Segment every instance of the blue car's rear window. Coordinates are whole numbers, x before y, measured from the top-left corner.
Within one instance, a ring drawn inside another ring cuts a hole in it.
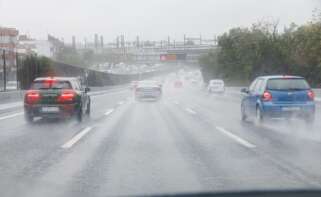
[[[304,78],[277,78],[275,79],[269,79],[267,83],[267,89],[270,90],[279,90],[283,91],[292,90],[306,90],[311,88]]]

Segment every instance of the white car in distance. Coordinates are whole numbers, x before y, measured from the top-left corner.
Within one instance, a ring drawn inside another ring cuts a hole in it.
[[[219,79],[212,79],[214,80],[210,80],[207,88],[208,93],[224,93],[225,91],[225,85],[223,80]]]

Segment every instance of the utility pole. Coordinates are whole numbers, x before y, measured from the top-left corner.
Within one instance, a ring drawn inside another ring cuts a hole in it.
[[[119,42],[120,44],[119,37],[120,36],[117,36],[116,41],[116,48],[118,49],[120,45]]]
[[[5,92],[6,90],[6,63],[5,50],[3,50],[3,86]]]
[[[139,48],[140,46],[140,42],[139,44],[140,40],[139,42],[139,36],[137,36],[136,39],[136,47]]]
[[[100,43],[102,50],[104,47],[104,38],[101,34],[100,39]]]
[[[75,51],[76,47],[76,37],[74,36],[72,36],[72,47]]]
[[[185,51],[186,39],[186,35],[184,33],[184,49]]]
[[[168,38],[167,45],[169,49],[170,47],[170,36],[168,36]]]

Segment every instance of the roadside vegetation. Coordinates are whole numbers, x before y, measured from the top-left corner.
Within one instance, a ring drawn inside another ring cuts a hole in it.
[[[234,85],[238,85],[246,84],[257,76],[262,75],[276,74],[299,75],[306,77],[313,86],[318,86],[321,82],[321,12],[315,12],[313,20],[303,25],[297,25],[293,23],[281,31],[277,22],[270,23],[268,22],[261,22],[254,24],[249,28],[236,27],[218,37],[218,48],[203,56],[199,59],[204,79],[207,81],[212,78],[222,78]]]

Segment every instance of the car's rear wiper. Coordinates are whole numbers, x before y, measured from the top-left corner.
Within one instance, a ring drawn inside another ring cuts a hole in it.
[[[294,91],[302,91],[307,90],[309,89],[296,88],[290,88],[287,90]]]
[[[286,89],[269,89],[267,90],[276,91],[302,91],[307,90],[309,89],[295,88],[290,88]]]
[[[288,89],[273,89],[269,88],[268,90],[275,91],[288,91]]]

